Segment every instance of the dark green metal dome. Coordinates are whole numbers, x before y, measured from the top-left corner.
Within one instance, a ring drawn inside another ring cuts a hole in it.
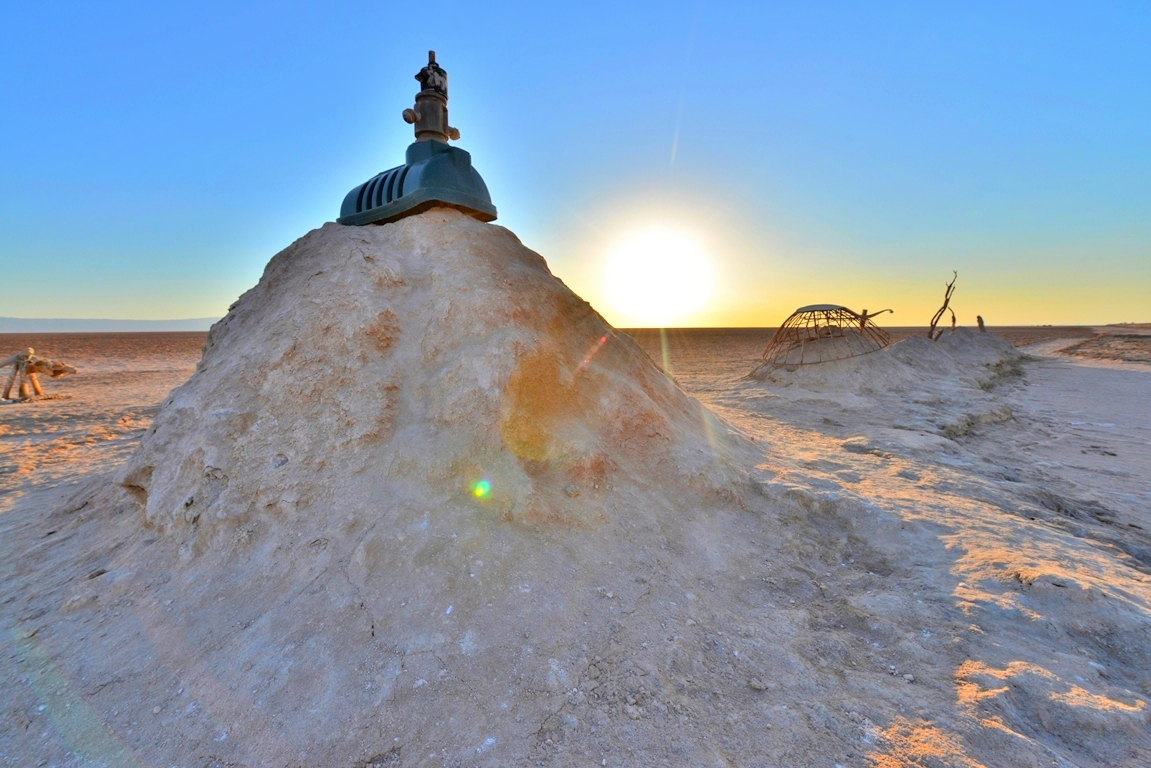
[[[447,141],[458,139],[460,131],[449,126],[447,116],[447,73],[436,64],[434,51],[429,51],[429,64],[416,75],[422,86],[414,108],[404,110],[403,118],[415,127],[416,141],[407,148],[405,164],[380,173],[350,191],[343,201],[338,222],[347,225],[383,224],[438,206],[454,207],[482,221],[496,220],[497,213],[483,179],[471,164],[469,152],[448,145]]]

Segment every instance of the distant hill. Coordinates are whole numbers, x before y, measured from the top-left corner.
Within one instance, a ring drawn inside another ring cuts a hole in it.
[[[117,332],[147,332],[206,331],[219,318],[201,318],[170,320],[128,320],[106,319],[44,318],[22,318],[0,317],[0,333],[59,333],[92,332],[104,333]]]

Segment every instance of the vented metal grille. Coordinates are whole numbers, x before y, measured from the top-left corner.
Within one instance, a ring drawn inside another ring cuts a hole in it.
[[[409,167],[404,165],[383,172],[374,177],[361,186],[356,203],[355,213],[359,213],[376,208],[399,199],[403,194],[403,186]]]

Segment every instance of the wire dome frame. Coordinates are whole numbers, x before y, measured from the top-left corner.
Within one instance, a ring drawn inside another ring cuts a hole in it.
[[[869,315],[865,309],[861,315],[840,305],[821,304],[801,307],[788,317],[772,337],[763,353],[764,361],[775,366],[786,367],[816,364],[851,358],[881,350],[890,344],[889,334],[874,323],[871,318],[888,310]]]

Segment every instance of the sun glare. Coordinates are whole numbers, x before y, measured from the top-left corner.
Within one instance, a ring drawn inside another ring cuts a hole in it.
[[[711,264],[705,251],[691,236],[674,230],[654,229],[636,233],[617,243],[609,252],[605,276],[608,301],[614,310],[630,322],[653,327],[667,327],[670,322],[702,307],[711,294]]]

